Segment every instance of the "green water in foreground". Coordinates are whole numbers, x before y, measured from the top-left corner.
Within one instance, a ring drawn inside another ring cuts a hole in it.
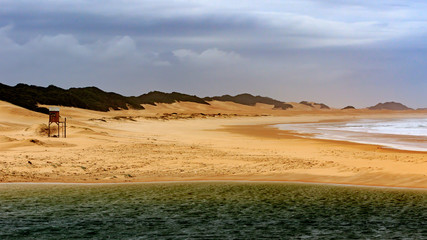
[[[100,184],[0,184],[0,239],[264,239],[415,239],[427,239],[427,191],[348,187],[324,185],[277,183],[207,182],[198,183]]]

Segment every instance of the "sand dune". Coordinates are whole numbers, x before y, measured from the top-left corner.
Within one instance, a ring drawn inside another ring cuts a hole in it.
[[[67,138],[47,138],[46,133],[47,115],[32,112],[5,102],[0,102],[0,182],[124,182],[176,180],[266,180],[318,182],[427,188],[427,154],[423,153],[385,149],[378,146],[301,138],[297,136],[268,127],[268,124],[298,122],[331,121],[359,118],[391,118],[417,116],[426,112],[409,111],[401,112],[362,110],[343,111],[334,109],[330,110],[313,110],[296,104],[292,110],[275,110],[272,105],[258,104],[254,106],[247,106],[234,103],[212,101],[210,106],[185,102],[169,104],[145,105],[146,110],[128,110],[101,112],[65,107],[61,107],[61,115],[68,118]]]

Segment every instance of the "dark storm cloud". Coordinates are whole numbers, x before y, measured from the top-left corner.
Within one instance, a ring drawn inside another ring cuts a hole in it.
[[[171,40],[172,45],[174,40],[185,43],[185,38],[191,36],[188,40],[189,44],[197,45],[197,38],[202,46],[204,42],[222,44],[225,39],[233,46],[237,41],[242,45],[261,43],[262,44],[282,44],[288,47],[301,46],[319,46],[349,45],[385,39],[401,34],[404,28],[414,28],[421,24],[406,21],[406,26],[400,26],[389,19],[372,19],[372,15],[378,16],[382,12],[372,8],[371,4],[364,4],[364,17],[358,16],[359,21],[348,21],[340,18],[341,12],[336,10],[333,14],[322,18],[315,16],[330,12],[329,8],[321,7],[309,1],[289,1],[288,5],[275,1],[268,2],[273,6],[266,4],[260,6],[259,1],[247,1],[243,4],[238,4],[234,1],[223,3],[223,7],[202,1],[198,4],[184,4],[189,1],[175,1],[171,3],[164,1],[153,2],[149,1],[86,1],[78,2],[73,4],[74,1],[37,1],[38,5],[31,1],[6,1],[6,7],[0,10],[0,24],[6,25],[13,24],[15,32],[32,34],[73,34],[81,39],[128,35],[133,37],[150,38],[162,37],[176,38]],[[346,18],[350,19],[352,15],[360,13],[360,9],[349,8],[344,11]],[[389,14],[397,12],[393,11],[382,11]],[[334,15],[339,20],[333,19]]]
[[[18,31],[41,34],[66,33],[70,33],[80,35],[95,33],[101,35],[114,35],[157,36],[191,35],[198,34],[215,33],[252,30],[257,27],[256,21],[252,19],[244,17],[226,16],[217,16],[213,15],[207,16],[201,16],[196,19],[179,16],[172,19],[167,18],[133,17],[122,17],[118,18],[107,16],[89,14],[71,13],[5,13],[0,16],[0,22],[3,26],[12,23]]]
[[[325,1],[316,0],[226,1],[129,1],[110,0],[100,1],[0,0],[0,62],[1,82],[11,84],[22,82],[43,85],[55,84],[64,87],[96,85],[110,91],[117,91],[127,95],[136,95],[150,90],[179,91],[201,95],[212,95],[247,92],[271,96],[283,100],[308,100],[323,101],[332,105],[341,106],[351,104],[365,107],[378,101],[397,100],[418,107],[426,89],[425,55],[427,28],[425,13],[427,6],[423,1],[399,1],[395,0],[365,1],[358,0],[344,1],[337,0]]]

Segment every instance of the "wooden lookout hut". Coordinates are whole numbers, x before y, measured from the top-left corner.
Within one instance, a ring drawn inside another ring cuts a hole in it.
[[[62,132],[63,137],[66,138],[66,118],[62,121],[61,122],[60,109],[59,107],[50,107],[49,110],[49,116],[48,133],[48,137],[51,137],[51,124],[57,124],[57,131],[58,129],[57,135],[53,135],[52,137],[60,137],[60,133]]]

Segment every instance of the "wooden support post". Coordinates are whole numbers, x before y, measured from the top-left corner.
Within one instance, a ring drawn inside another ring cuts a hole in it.
[[[64,138],[66,138],[66,117],[64,120]]]

